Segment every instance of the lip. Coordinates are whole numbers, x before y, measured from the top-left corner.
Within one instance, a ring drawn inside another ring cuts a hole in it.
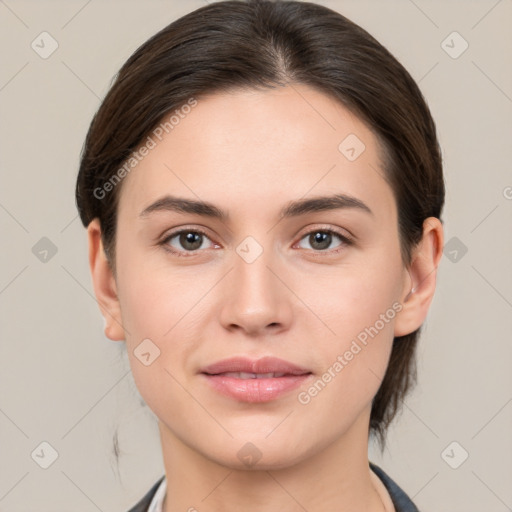
[[[217,362],[202,369],[200,373],[211,387],[222,394],[240,401],[254,403],[271,401],[298,387],[311,377],[311,371],[282,359],[267,356],[256,360],[244,357],[235,357]],[[276,377],[252,378],[244,379],[230,375],[223,374],[236,372],[260,374],[276,373],[285,375]]]
[[[254,360],[246,357],[234,357],[216,362],[201,369],[201,373],[213,374],[217,374],[229,372],[241,372],[262,374],[267,373],[283,373],[293,375],[302,375],[306,373],[311,373],[311,371],[289,362],[285,360],[269,356]]]

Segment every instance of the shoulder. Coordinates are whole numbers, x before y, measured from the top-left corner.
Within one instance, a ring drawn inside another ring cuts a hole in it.
[[[390,496],[396,511],[397,512],[419,512],[418,509],[409,497],[386,473],[378,466],[370,462],[370,466],[374,473],[376,473],[386,488]]]
[[[151,488],[135,506],[127,512],[147,512],[150,504],[158,488],[162,482],[166,475],[163,475]]]

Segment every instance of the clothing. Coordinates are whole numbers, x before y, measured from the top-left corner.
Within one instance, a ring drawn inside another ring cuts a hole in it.
[[[369,461],[370,467],[372,471],[378,478],[387,492],[387,495],[382,496],[383,491],[382,487],[377,489],[387,507],[390,498],[396,512],[419,512],[415,505],[404,491],[378,466]],[[158,480],[141,500],[131,509],[127,512],[162,512],[162,506],[166,491],[166,480],[164,475]]]

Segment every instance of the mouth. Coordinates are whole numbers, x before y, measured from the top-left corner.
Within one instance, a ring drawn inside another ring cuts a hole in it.
[[[245,358],[232,358],[215,363],[203,369],[201,374],[208,384],[216,391],[235,400],[252,403],[272,401],[300,386],[314,374],[310,371],[284,360],[271,357],[267,357],[256,360]]]
[[[236,373],[249,375],[241,378],[255,378],[250,375],[261,375],[274,374],[280,376],[279,374],[288,375],[301,375],[307,373],[311,373],[309,369],[302,367],[298,365],[282,359],[270,356],[263,357],[259,359],[254,359],[243,357],[234,357],[216,362],[201,369],[201,373],[216,375],[228,373]]]
[[[287,376],[291,376],[293,374],[289,374],[281,372],[260,373],[238,372],[223,372],[225,373],[213,374],[209,375],[220,375],[233,378],[241,379],[245,380],[246,379],[263,379],[278,378]]]

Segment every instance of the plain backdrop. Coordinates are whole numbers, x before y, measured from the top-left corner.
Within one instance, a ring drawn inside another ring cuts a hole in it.
[[[164,472],[156,420],[149,408],[143,405],[132,379],[123,345],[105,338],[102,318],[93,293],[87,259],[86,232],[76,213],[74,191],[80,152],[90,122],[118,69],[141,43],[175,19],[206,4],[204,0],[99,1],[30,1],[0,0],[0,42],[2,50],[0,73],[1,166],[0,215],[2,242],[0,280],[1,337],[0,354],[0,512],[62,512],[127,511]],[[404,403],[403,411],[389,431],[387,448],[382,456],[372,443],[368,457],[397,481],[423,512],[504,512],[512,509],[512,374],[511,369],[512,256],[512,1],[328,0],[319,2],[344,14],[370,32],[401,61],[421,87],[436,121],[444,160],[447,194],[444,215],[446,242],[435,298],[418,349],[418,385]],[[112,454],[114,430],[118,429],[121,454],[118,469]]]

